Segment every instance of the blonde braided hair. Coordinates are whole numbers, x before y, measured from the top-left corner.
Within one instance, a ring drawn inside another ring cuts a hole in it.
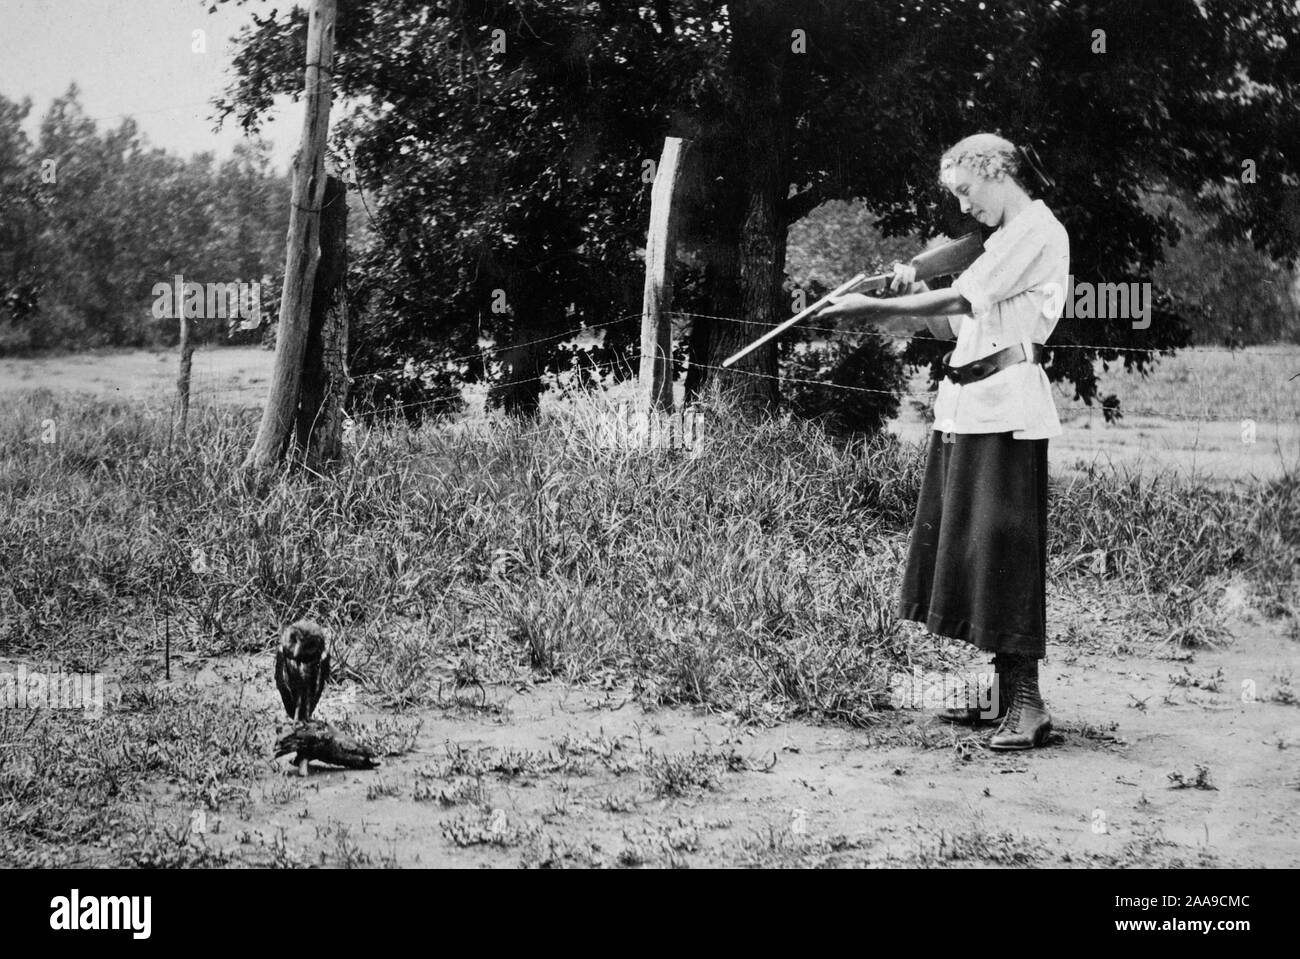
[[[940,160],[940,182],[949,187],[956,167],[963,167],[986,179],[1001,180],[1008,176],[1023,188],[1027,188],[1022,173],[1021,153],[1014,144],[1002,137],[991,133],[982,133],[968,136],[947,150]]]

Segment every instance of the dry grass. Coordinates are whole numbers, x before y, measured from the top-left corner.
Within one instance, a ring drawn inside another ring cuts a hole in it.
[[[530,425],[397,427],[369,432],[354,460],[327,477],[286,476],[258,490],[237,473],[254,424],[251,414],[212,412],[195,424],[190,444],[169,444],[162,412],[110,404],[64,404],[37,392],[25,396],[0,434],[0,559],[7,571],[0,638],[13,649],[92,665],[114,655],[157,651],[168,624],[175,640],[207,653],[266,649],[275,625],[305,613],[325,620],[340,635],[343,670],[399,705],[433,701],[446,689],[520,674],[582,680],[610,667],[635,675],[652,700],[725,706],[754,717],[767,708],[865,721],[879,702],[884,671],[927,654],[900,630],[891,603],[919,483],[920,451],[887,437],[845,449],[808,424],[775,420],[750,428],[722,406],[709,411],[706,447],[700,454],[601,448],[598,423],[609,411],[590,398]],[[1300,497],[1295,476],[1230,491],[1098,469],[1053,490],[1051,555],[1058,576],[1099,574],[1162,601],[1182,587],[1191,608],[1217,576],[1239,573],[1253,579],[1275,612],[1288,612],[1300,542]],[[56,421],[59,442],[41,444],[41,422]]]
[[[4,437],[6,468],[0,484],[0,555],[10,573],[0,635],[17,650],[94,663],[116,653],[158,651],[167,621],[176,640],[208,654],[266,648],[275,624],[310,612],[338,632],[343,670],[400,705],[432,701],[455,677],[537,675],[582,680],[603,667],[632,671],[655,701],[703,702],[751,711],[765,701],[798,711],[863,719],[881,694],[884,670],[914,654],[889,609],[902,537],[910,522],[921,463],[917,452],[884,438],[869,450],[844,451],[808,425],[772,423],[750,431],[715,415],[709,449],[700,456],[599,448],[595,416],[479,430],[399,427],[370,434],[355,461],[327,478],[288,477],[253,490],[236,473],[253,424],[247,414],[212,414],[195,424],[192,445],[168,447],[162,416],[109,404],[62,408],[36,393],[22,402]],[[58,424],[59,444],[39,443],[40,422],[52,416]]]
[[[584,397],[531,423],[390,427],[365,433],[353,458],[327,477],[283,476],[258,486],[237,471],[256,424],[251,411],[206,410],[195,417],[189,442],[169,442],[164,408],[59,398],[38,390],[18,396],[0,427],[0,643],[10,656],[54,661],[69,669],[138,672],[159,655],[168,629],[174,648],[213,654],[270,649],[276,625],[305,614],[325,622],[336,635],[339,673],[394,707],[461,702],[474,709],[482,682],[627,680],[647,703],[695,703],[765,724],[791,715],[871,725],[886,701],[890,671],[939,662],[942,647],[903,627],[891,609],[920,481],[921,451],[888,436],[848,447],[797,421],[745,424],[723,404],[706,410],[706,442],[699,454],[602,448],[597,438],[609,404]],[[145,782],[171,778],[185,803],[208,809],[241,802],[267,750],[251,731],[267,719],[236,703],[173,698],[142,685],[98,722],[50,719],[0,736],[0,853],[6,861],[109,861],[149,864],[217,864],[178,822],[147,822],[135,808]],[[1185,644],[1224,575],[1245,577],[1270,613],[1295,615],[1300,548],[1300,477],[1242,485],[1233,491],[1098,468],[1081,481],[1053,484],[1050,565],[1056,579],[1089,579],[1148,599],[1161,639]],[[727,766],[666,758],[644,770],[661,794],[706,787]],[[502,831],[473,819],[447,825],[461,842],[498,841]],[[575,762],[563,756],[516,756],[500,763]],[[354,843],[342,836],[336,858],[355,865]],[[260,851],[272,862],[294,860],[288,847]],[[56,424],[57,443],[40,441],[45,420]],[[403,730],[376,730],[400,747]]]
[[[1154,410],[1169,416],[1196,418],[1247,417],[1262,423],[1300,423],[1300,352],[1300,344],[1281,344],[1266,346],[1254,346],[1231,352],[1188,351],[1160,359],[1147,375],[1140,376],[1124,372],[1122,361],[1108,364],[1109,370],[1097,365],[1099,394],[1119,394],[1124,410]],[[1070,390],[1058,393],[1063,421],[1069,410],[1083,405],[1072,400]]]

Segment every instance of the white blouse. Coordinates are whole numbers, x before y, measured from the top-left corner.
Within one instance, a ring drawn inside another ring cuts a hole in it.
[[[953,282],[953,288],[972,304],[972,314],[948,317],[957,341],[950,362],[955,367],[982,358],[1018,342],[1024,344],[1027,354],[1032,343],[1045,343],[1062,315],[1069,274],[1069,243],[1067,231],[1041,200],[1035,200],[987,239],[983,253]],[[1012,431],[1014,439],[1032,440],[1062,435],[1049,381],[1042,365],[1024,362],[1014,365],[977,382],[961,386],[943,377],[934,402],[934,429],[946,432],[972,434]]]

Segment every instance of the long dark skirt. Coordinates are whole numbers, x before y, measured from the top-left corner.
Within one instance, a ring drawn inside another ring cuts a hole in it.
[[[1044,657],[1045,653],[1045,601],[1048,479],[1047,440],[1014,440],[1010,432],[987,434],[948,434],[949,443],[939,431],[932,431],[920,497],[901,586],[898,610],[900,617],[920,622],[937,635],[963,640],[989,651]]]

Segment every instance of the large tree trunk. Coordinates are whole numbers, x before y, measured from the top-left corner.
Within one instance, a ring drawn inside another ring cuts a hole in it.
[[[715,321],[709,338],[708,364],[716,366],[786,317],[781,307],[785,262],[787,225],[783,206],[789,190],[791,118],[787,100],[787,71],[791,69],[793,16],[787,5],[777,0],[744,0],[731,4],[732,43],[728,71],[735,134],[740,140],[733,155],[743,158],[744,198],[741,209],[735,262],[741,322]],[[773,410],[778,396],[775,345],[768,345],[749,354],[726,372],[708,371],[719,378],[723,389],[750,409]]]
[[[300,401],[295,424],[297,445],[309,467],[317,470],[341,457],[344,407],[348,388],[346,361],[348,338],[348,318],[344,287],[346,268],[347,210],[345,185],[341,179],[331,175],[327,179],[320,224],[320,254],[313,287],[309,327],[302,376]]]
[[[537,346],[509,346],[502,354],[505,378],[502,382],[493,386],[494,402],[499,404],[506,414],[513,417],[531,417],[539,412],[542,384],[538,378],[542,375],[539,352]],[[528,330],[519,330],[516,335],[521,338],[527,335]]]
[[[725,321],[714,319],[713,315],[727,317],[740,315],[740,294],[737,250],[739,231],[738,224],[734,236],[708,245],[705,252],[704,287],[709,296],[707,308],[701,311],[708,315],[692,317],[688,344],[688,353],[691,360],[684,383],[684,402],[688,404],[703,397],[715,371],[702,364],[713,364],[712,355],[718,328]],[[714,224],[715,228],[721,226],[725,218],[719,217]]]
[[[512,287],[510,295],[515,320],[510,329],[511,344],[506,346],[500,355],[503,368],[501,381],[492,385],[489,395],[489,405],[501,407],[508,417],[534,417],[539,411],[542,391],[543,351],[548,344],[535,342],[548,334],[540,318],[535,315],[535,297],[525,288]]]

